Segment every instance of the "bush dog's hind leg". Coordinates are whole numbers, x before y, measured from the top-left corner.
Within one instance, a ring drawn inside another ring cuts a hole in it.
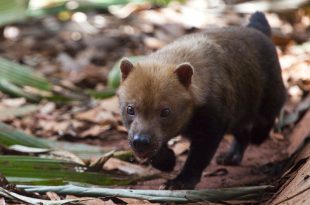
[[[251,138],[252,125],[243,128],[234,132],[234,139],[228,151],[223,153],[218,156],[216,160],[218,164],[225,165],[238,165],[241,163],[245,150],[249,143]]]

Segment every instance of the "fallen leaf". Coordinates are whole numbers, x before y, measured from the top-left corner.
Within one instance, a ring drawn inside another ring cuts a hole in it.
[[[149,204],[156,205],[160,205],[160,203],[151,203],[147,201],[135,199],[126,198],[122,198],[122,200],[126,202],[128,204],[134,205],[135,203],[136,205],[143,204]]]
[[[103,133],[111,129],[111,125],[102,125],[104,126],[98,125],[94,125],[96,126],[93,126],[89,129],[86,130],[79,134],[79,136],[84,137],[94,136],[94,137],[98,136]]]
[[[165,44],[164,42],[154,37],[145,37],[144,40],[144,44],[148,47],[152,49],[158,49],[164,46]]]
[[[61,199],[57,193],[53,192],[47,192],[46,194],[49,199],[54,201],[58,200],[62,200]]]
[[[89,110],[85,112],[78,113],[74,116],[78,119],[81,120],[83,120],[95,123],[102,125],[114,125],[117,123],[114,117],[110,111],[103,110],[99,107],[96,107],[96,108]]]
[[[281,133],[272,132],[271,134],[271,138],[275,140],[280,140],[281,141],[285,139],[283,134]]]
[[[202,175],[205,176],[210,176],[208,177],[217,176],[224,176],[228,174],[228,170],[225,168],[219,168],[211,172],[207,172]]]
[[[299,119],[301,114],[303,113],[310,108],[310,95],[309,95],[306,97],[293,108],[289,113],[285,114],[283,118],[280,126],[283,127],[292,124],[296,123]]]
[[[104,201],[101,199],[92,198],[86,197],[78,197],[71,195],[66,195],[66,198],[64,199],[72,200],[70,199],[75,199],[80,201],[84,203],[81,204],[90,205],[116,205],[113,201],[109,199],[108,201]]]
[[[141,166],[130,163],[114,158],[110,158],[104,165],[104,169],[111,170],[116,170],[116,169],[124,172],[128,174],[133,174],[144,175],[149,174],[150,170],[145,168]]]
[[[21,153],[34,154],[46,153],[50,151],[50,149],[38,148],[33,147],[29,147],[21,145],[13,145],[8,148],[11,150],[13,150]]]
[[[56,107],[55,103],[51,102],[50,102],[48,103],[47,103],[43,106],[40,108],[40,114],[45,115],[52,113],[55,109]]]
[[[299,154],[295,157],[298,159],[302,159],[304,160],[299,160],[294,163],[290,169],[290,171],[295,173],[290,175],[288,179],[286,184],[285,182],[279,190],[281,190],[270,200],[267,204],[277,205],[284,204],[310,204],[309,191],[310,184],[309,175],[310,164],[309,155],[309,142]],[[297,163],[299,164],[296,168]],[[292,167],[295,167],[293,170]]]
[[[0,187],[4,187],[8,185],[9,185],[9,183],[3,174],[0,173]]]
[[[6,202],[4,198],[2,196],[0,199],[0,205],[6,205]]]
[[[89,169],[93,171],[97,171],[101,170],[106,162],[112,157],[115,152],[115,150],[113,150],[105,154],[101,157],[97,159],[97,160],[93,162],[89,165]]]
[[[110,111],[114,113],[120,113],[119,106],[119,102],[117,97],[115,95],[114,97],[108,98],[100,101],[100,107],[108,111]]]
[[[174,144],[172,148],[175,153],[177,156],[183,154],[189,149],[189,145],[190,145],[189,141],[183,139],[183,140],[178,142]]]
[[[7,197],[11,199],[17,200],[23,203],[32,204],[37,204],[54,205],[60,205],[72,202],[76,202],[81,200],[78,199],[74,199],[68,200],[70,199],[64,200],[54,201],[46,200],[35,198],[29,197],[15,193],[16,192],[9,191],[0,187],[0,189],[1,195],[5,195]]]
[[[310,120],[310,110],[308,110],[301,120],[299,122],[295,127],[290,135],[289,141],[290,139],[290,144],[287,150],[288,150],[288,154],[290,155],[294,154],[297,150],[298,148],[302,146],[304,141],[310,134],[310,128],[309,124]]]
[[[56,159],[66,160],[67,161],[74,162],[81,165],[85,165],[84,161],[81,159],[76,155],[70,152],[62,150],[54,150],[50,152],[49,153],[49,157],[51,156]]]
[[[8,107],[19,107],[25,104],[26,103],[26,99],[24,98],[11,98],[7,99],[3,99],[1,103],[4,103],[2,104]]]
[[[34,112],[38,109],[37,105],[26,105],[21,107],[1,108],[0,111],[1,115],[0,116],[0,121],[2,121],[12,119],[16,117],[19,117],[27,115]]]
[[[94,198],[96,199],[91,199],[83,202],[83,204],[88,205],[118,205],[115,203],[110,199],[105,201],[104,199]]]
[[[127,129],[122,125],[119,125],[116,127],[117,131],[125,133],[127,133]]]

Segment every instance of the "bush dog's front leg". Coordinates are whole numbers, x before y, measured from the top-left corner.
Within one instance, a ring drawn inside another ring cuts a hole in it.
[[[210,162],[223,136],[222,134],[211,138],[211,139],[205,136],[197,139],[194,138],[197,136],[193,136],[192,139],[188,157],[182,170],[178,176],[175,179],[167,181],[166,186],[165,184],[165,189],[193,189],[200,180],[203,171]]]

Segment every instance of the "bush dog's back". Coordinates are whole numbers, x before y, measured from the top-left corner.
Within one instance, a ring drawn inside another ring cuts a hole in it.
[[[199,181],[203,170],[208,165],[225,133],[232,133],[235,139],[228,152],[221,155],[217,158],[217,162],[221,164],[237,165],[241,162],[245,149],[249,143],[260,144],[268,135],[285,100],[285,90],[281,76],[280,66],[274,45],[270,39],[270,27],[263,13],[257,12],[251,16],[250,22],[247,27],[232,27],[209,29],[204,32],[185,36],[155,52],[134,63],[125,58],[121,62],[122,83],[118,92],[121,111],[124,123],[128,130],[129,143],[138,157],[142,159],[148,159],[153,166],[164,171],[171,171],[175,164],[175,156],[172,150],[167,147],[167,141],[179,134],[189,138],[191,142],[188,158],[180,174],[173,180],[169,180],[166,184],[166,189],[192,189]]]

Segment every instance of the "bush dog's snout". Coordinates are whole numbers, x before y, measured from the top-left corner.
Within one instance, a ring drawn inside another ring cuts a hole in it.
[[[143,134],[136,134],[133,136],[132,143],[132,147],[135,151],[139,157],[143,158],[149,151],[151,147],[151,136]]]

